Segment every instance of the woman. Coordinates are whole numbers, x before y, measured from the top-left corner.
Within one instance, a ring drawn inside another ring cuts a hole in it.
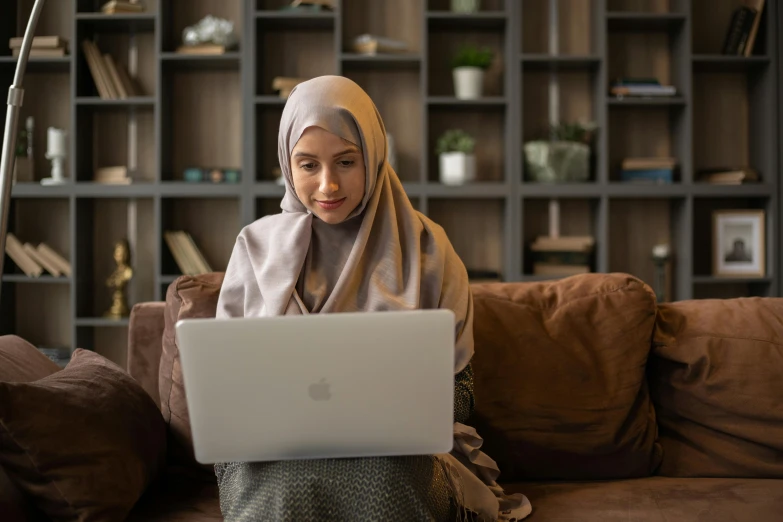
[[[368,95],[355,83],[343,77],[324,76],[299,84],[290,94],[281,119],[277,151],[287,190],[281,203],[282,213],[260,219],[240,231],[226,272],[218,303],[217,317],[231,317],[434,308],[448,308],[455,312],[455,446],[451,454],[433,456],[292,461],[265,463],[231,463],[216,465],[222,511],[227,521],[276,520],[365,520],[400,521],[472,519],[485,520],[514,520],[524,518],[531,510],[524,495],[506,496],[494,481],[498,473],[494,462],[478,450],[482,439],[465,424],[474,405],[470,361],[473,352],[472,301],[465,267],[455,253],[443,229],[413,208],[387,158],[386,133],[380,115]]]

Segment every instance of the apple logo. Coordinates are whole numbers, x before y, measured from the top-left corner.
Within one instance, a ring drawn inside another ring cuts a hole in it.
[[[325,401],[331,399],[330,384],[327,383],[325,377],[318,382],[319,383],[314,383],[309,386],[309,395],[313,400],[318,401]]]

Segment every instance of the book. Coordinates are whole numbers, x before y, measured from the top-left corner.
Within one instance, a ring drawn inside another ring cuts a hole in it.
[[[111,0],[101,7],[101,11],[105,14],[136,13],[144,12],[144,6],[136,1]]]
[[[94,175],[94,181],[98,183],[111,184],[130,184],[132,180],[128,175],[128,170],[126,166],[112,166],[108,167],[102,167],[95,170]]]
[[[755,169],[748,167],[737,167],[735,168],[725,168],[705,169],[698,171],[698,177],[699,181],[714,184],[741,184],[747,182],[755,182],[759,181],[760,177],[758,173]]]
[[[627,182],[641,182],[665,184],[672,183],[674,179],[674,169],[670,168],[652,168],[650,169],[639,169],[621,170],[621,180]]]
[[[232,49],[223,45],[209,44],[198,44],[196,45],[182,45],[177,47],[176,51],[178,54],[197,55],[219,55],[223,54]]]
[[[25,250],[22,242],[12,233],[8,232],[6,236],[6,241],[5,250],[8,255],[17,266],[20,269],[29,277],[38,277],[43,273],[43,269]]]
[[[756,10],[748,6],[740,6],[735,9],[727,32],[725,36],[722,50],[722,54],[727,55],[742,55],[746,44],[757,14]]]
[[[66,50],[68,46],[68,41],[66,38],[56,35],[49,35],[45,36],[34,36],[32,40],[31,49],[61,49]],[[9,49],[21,49],[23,42],[23,37],[13,37],[9,39]]]
[[[744,56],[749,58],[752,54],[755,43],[765,2],[765,0],[747,0],[755,3],[756,13],[747,39],[744,46]]]
[[[212,269],[195,243],[191,235],[185,231],[177,230],[178,231],[169,230],[164,232],[164,239],[175,261],[183,275],[197,275],[212,272]]]
[[[677,159],[672,157],[631,157],[623,159],[621,166],[622,170],[635,170],[658,169],[674,169],[677,165]]]
[[[54,277],[59,277],[63,274],[58,266],[45,256],[41,255],[37,248],[28,242],[23,245],[23,247],[28,256],[47,271]]]
[[[65,258],[52,248],[45,243],[42,242],[38,244],[37,249],[38,253],[54,265],[67,277],[71,277],[71,265]]]

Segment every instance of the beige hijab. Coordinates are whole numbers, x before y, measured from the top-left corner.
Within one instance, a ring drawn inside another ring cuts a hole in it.
[[[443,229],[413,208],[397,175],[388,162],[386,130],[379,113],[369,96],[354,81],[338,76],[323,76],[299,84],[290,94],[281,119],[278,138],[278,158],[285,181],[286,191],[281,203],[282,213],[264,217],[243,228],[237,238],[226,272],[218,303],[217,317],[269,316],[295,314],[447,308],[455,312],[455,373],[464,368],[473,356],[472,301],[466,269],[454,250]],[[360,147],[363,153],[366,170],[365,194],[361,203],[342,224],[329,225],[313,215],[299,200],[293,187],[290,160],[292,150],[303,133],[309,126],[318,126]]]

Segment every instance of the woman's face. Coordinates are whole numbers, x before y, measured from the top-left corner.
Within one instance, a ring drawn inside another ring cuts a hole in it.
[[[291,153],[291,165],[294,188],[299,199],[314,215],[329,224],[336,224],[344,221],[363,200],[365,188],[365,168],[362,151],[359,147],[319,127],[309,127],[304,132]]]

